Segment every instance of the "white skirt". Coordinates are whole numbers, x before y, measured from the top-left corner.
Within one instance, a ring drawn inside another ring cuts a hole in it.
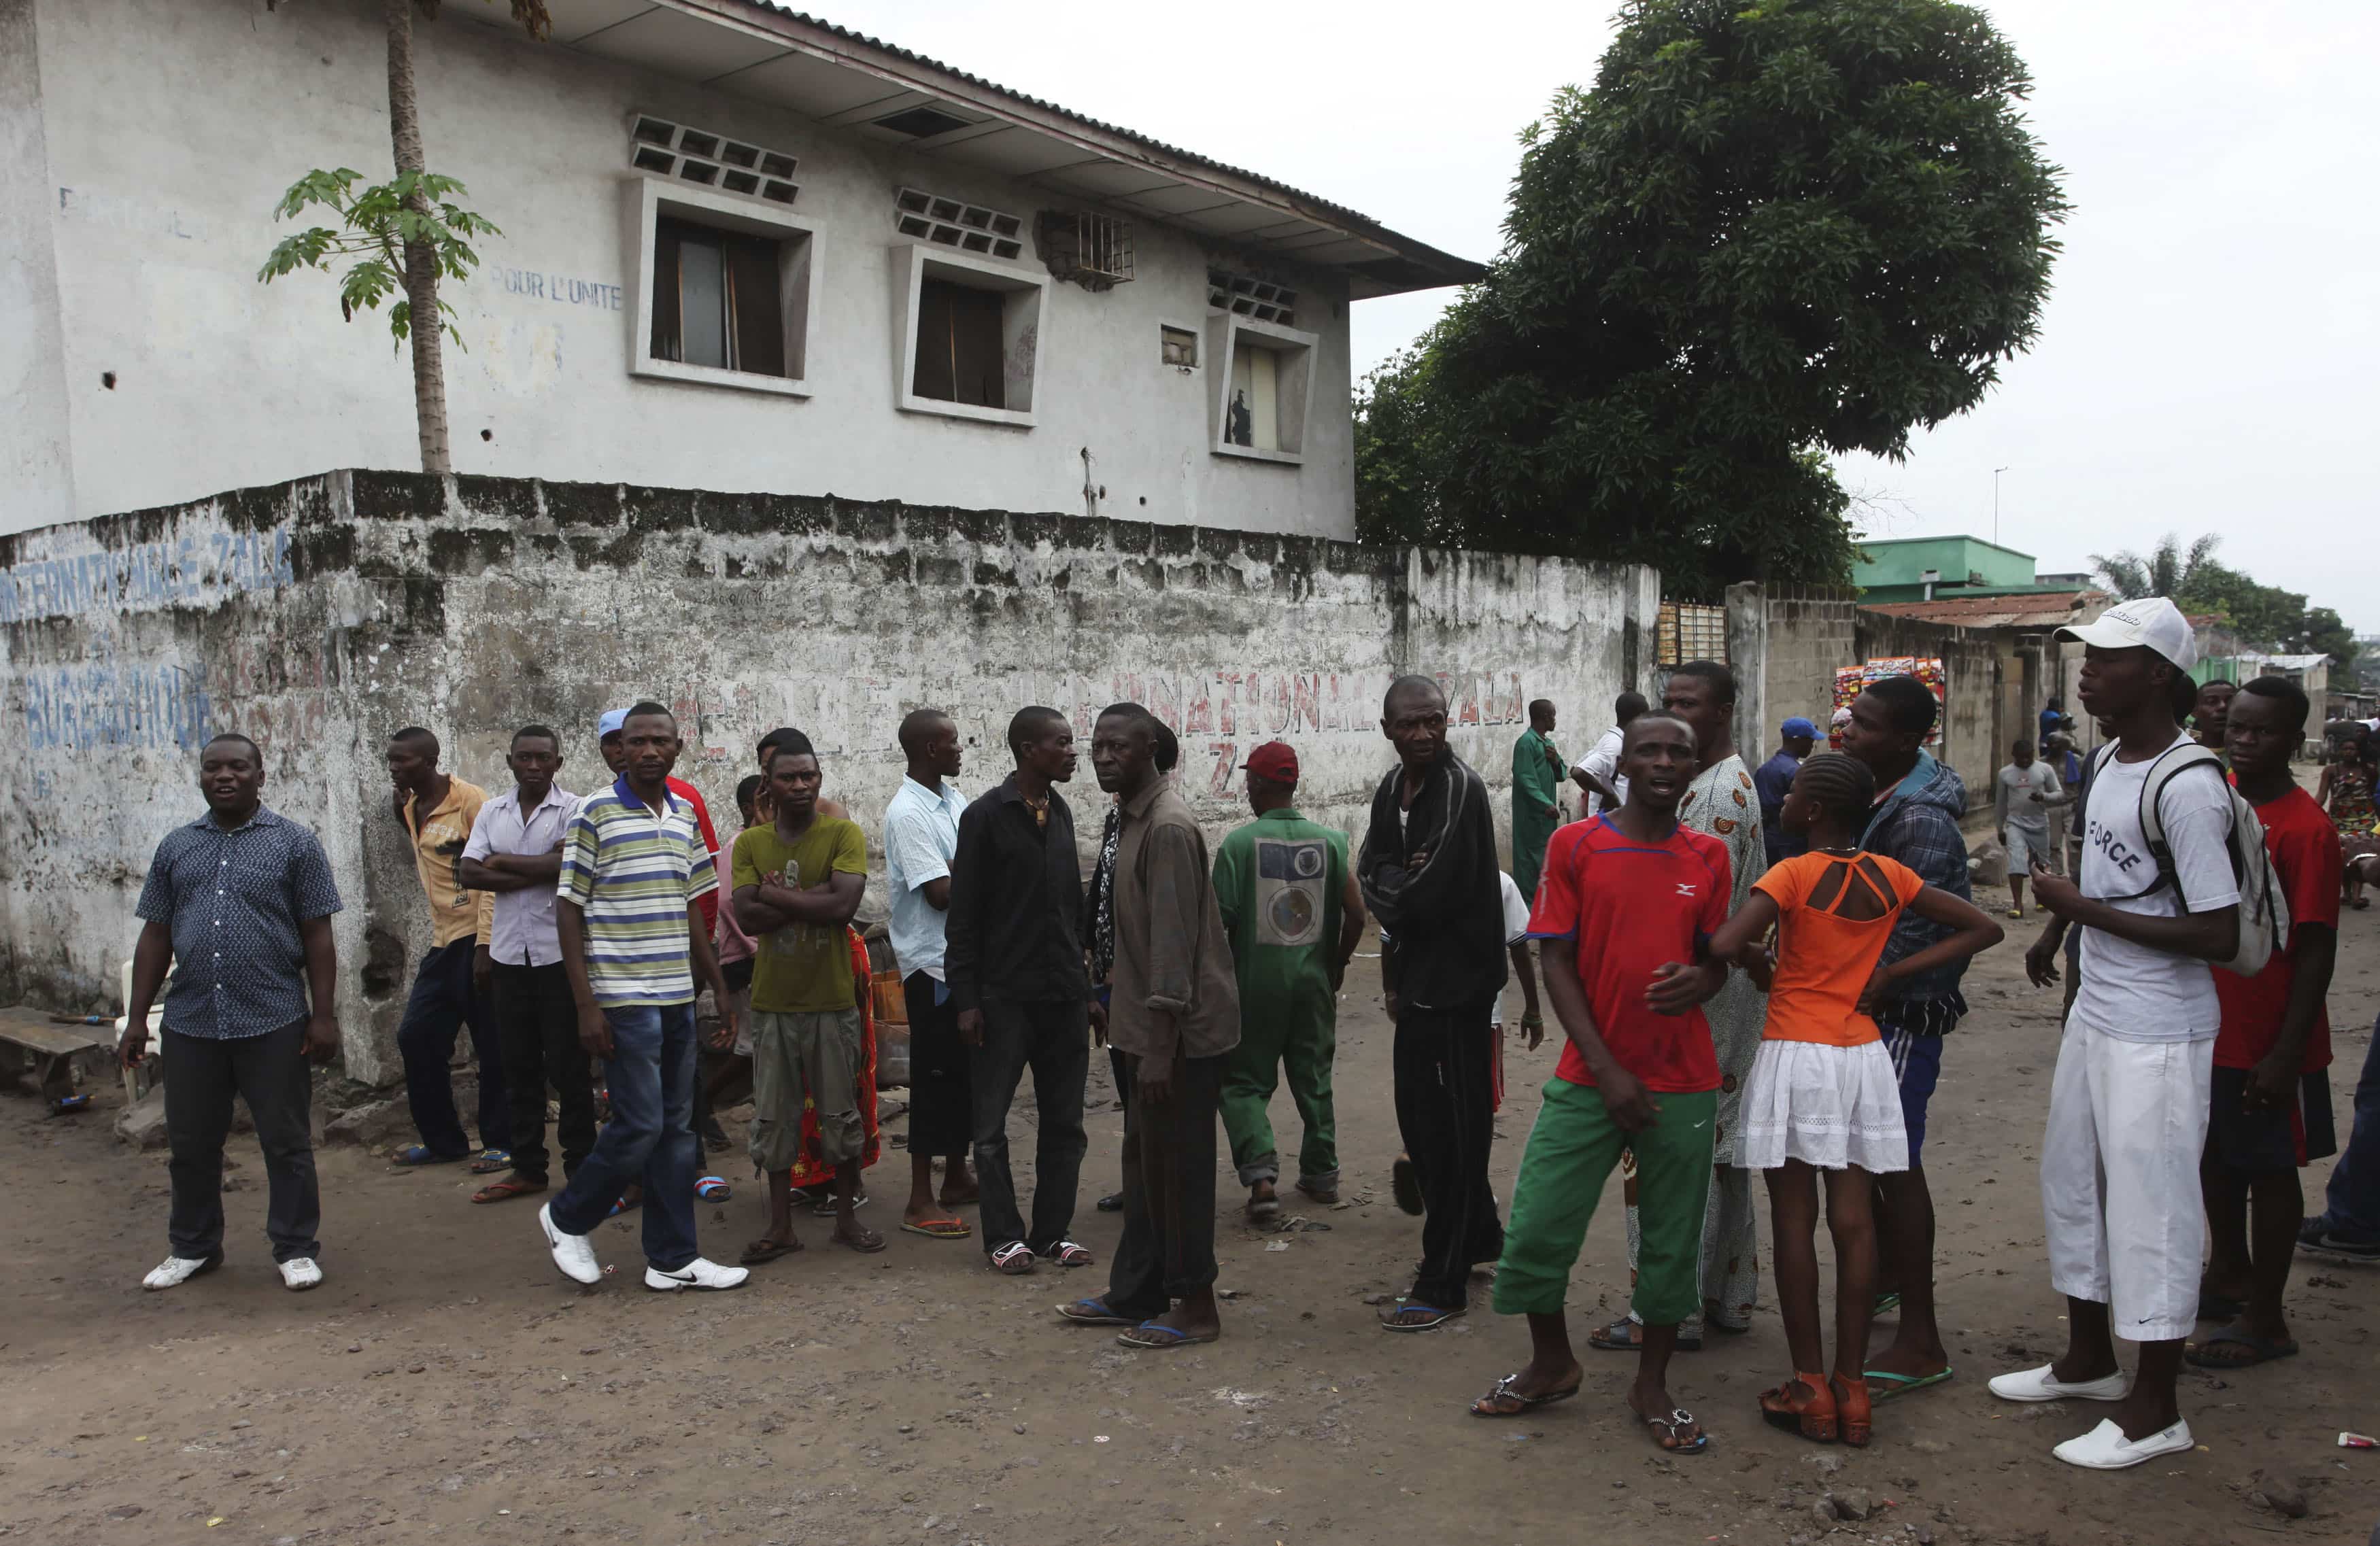
[[[1738,1163],[1749,1169],[1775,1169],[1791,1158],[1826,1170],[1855,1166],[1872,1173],[1905,1171],[1909,1166],[1908,1141],[1895,1070],[1881,1040],[1848,1047],[1798,1041],[1764,1040],[1745,1082]]]

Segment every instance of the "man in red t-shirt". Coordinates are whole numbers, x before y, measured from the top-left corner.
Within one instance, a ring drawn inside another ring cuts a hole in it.
[[[2336,1152],[2327,1077],[2332,1054],[2325,998],[2334,970],[2341,891],[2342,849],[2334,823],[2293,779],[2289,756],[2301,738],[2311,707],[2305,693],[2284,678],[2265,676],[2244,683],[2231,701],[2226,736],[2235,784],[2255,806],[2289,915],[2291,932],[2261,972],[2250,977],[2217,969],[2213,975],[2222,1011],[2214,1057],[2210,1117],[2200,1173],[2212,1248],[2200,1295],[2200,1316],[2225,1320],[2224,1328],[2185,1350],[2189,1362],[2204,1368],[2241,1368],[2296,1351],[2281,1303],[2304,1205],[2298,1167]]]
[[[1695,734],[1681,719],[1652,711],[1627,726],[1620,767],[1628,798],[1618,810],[1561,828],[1550,840],[1529,930],[1540,942],[1545,991],[1567,1038],[1555,1075],[1546,1087],[1519,1174],[1493,1296],[1497,1311],[1527,1315],[1534,1352],[1526,1368],[1501,1380],[1471,1408],[1479,1417],[1512,1417],[1577,1393],[1583,1377],[1569,1338],[1563,1307],[1569,1278],[1607,1179],[1625,1151],[1634,1152],[1642,1242],[1633,1304],[1644,1323],[1638,1370],[1627,1399],[1662,1450],[1693,1454],[1707,1443],[1698,1422],[1669,1395],[1665,1373],[1681,1322],[1700,1311],[1699,1246],[1712,1168],[1719,1070],[1709,1027],[1698,1006],[1725,981],[1726,966],[1706,960],[1707,938],[1726,921],[1731,892],[1730,862],[1720,841],[1678,825],[1677,808],[1697,769]]]

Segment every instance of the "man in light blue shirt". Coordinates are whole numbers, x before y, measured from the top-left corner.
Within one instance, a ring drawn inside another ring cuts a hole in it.
[[[972,1122],[968,1056],[945,977],[946,920],[960,818],[967,802],[950,780],[962,770],[963,751],[953,720],[938,709],[919,708],[905,718],[898,737],[907,763],[905,777],[885,813],[883,835],[890,907],[888,932],[903,978],[910,1033],[912,1190],[905,1211],[903,1229],[938,1238],[966,1239],[972,1229],[952,1210],[978,1199],[978,1188],[965,1168]],[[934,1157],[948,1158],[939,1203],[933,1190]]]

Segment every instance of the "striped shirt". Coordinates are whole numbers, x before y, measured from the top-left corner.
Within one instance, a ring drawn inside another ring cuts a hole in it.
[[[623,776],[608,790],[588,796],[572,818],[564,844],[557,898],[574,902],[583,913],[589,983],[598,1005],[607,1008],[676,1005],[693,1001],[687,906],[718,888],[715,868],[689,803],[671,794],[659,813],[643,803]]]

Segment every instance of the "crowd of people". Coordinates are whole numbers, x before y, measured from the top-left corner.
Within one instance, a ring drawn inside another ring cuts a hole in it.
[[[1377,924],[1392,1049],[1399,1201],[1423,1219],[1412,1281],[1378,1315],[1385,1333],[1425,1334],[1469,1313],[1476,1270],[1493,1266],[1493,1308],[1526,1318],[1531,1356],[1469,1408],[1507,1419],[1580,1394],[1586,1379],[1563,1313],[1575,1264],[1610,1172],[1624,1174],[1631,1312],[1587,1333],[1588,1348],[1636,1355],[1625,1398],[1661,1451],[1699,1453],[1708,1435],[1669,1388],[1671,1359],[1747,1331],[1760,1298],[1755,1174],[1767,1196],[1774,1289],[1792,1370],[1758,1399],[1764,1419],[1818,1442],[1870,1443],[1876,1407],[1952,1381],[1934,1300],[1935,1211],[1922,1151],[1968,961],[2003,937],[1971,895],[1965,783],[1929,751],[1939,706],[1915,677],[1873,682],[1835,725],[1836,752],[1798,715],[1756,771],[1733,744],[1737,685],[1723,663],[1674,667],[1656,705],[1630,692],[1588,755],[1566,766],[1546,700],[1512,749],[1511,873],[1504,873],[1488,786],[1450,746],[1444,690],[1418,675],[1388,688],[1380,727],[1394,751],[1359,842],[1299,813],[1296,751],[1268,743],[1242,766],[1251,817],[1213,850],[1171,778],[1180,747],[1147,707],[1114,704],[1088,730],[1103,817],[1087,877],[1076,841],[1076,729],[1054,708],[1024,707],[1004,730],[1011,771],[969,801],[960,726],[931,707],[901,721],[905,777],[879,827],[910,1068],[908,1234],[977,1243],[1002,1274],[1093,1265],[1075,1232],[1091,1050],[1106,1046],[1124,1110],[1119,1238],[1105,1286],[1056,1311],[1150,1350],[1214,1341],[1219,1122],[1252,1224],[1278,1218],[1284,1173],[1269,1103],[1285,1078],[1301,1128],[1293,1186],[1326,1204],[1342,1186],[1332,1090],[1336,1007],[1368,921]],[[772,731],[737,795],[744,825],[722,848],[698,791],[672,776],[683,743],[667,708],[641,701],[597,726],[610,784],[571,794],[558,733],[524,725],[510,743],[511,790],[494,797],[443,770],[435,736],[409,728],[390,739],[391,812],[412,843],[432,926],[398,1036],[417,1135],[397,1166],[468,1165],[488,1204],[549,1192],[548,1092],[563,1177],[537,1225],[564,1275],[598,1285],[597,1226],[638,1207],[649,1289],[727,1289],[801,1246],[797,1207],[834,1219],[829,1241],[864,1254],[888,1246],[857,1214],[876,1146],[877,985],[857,928],[869,843],[799,730]],[[2279,678],[2200,698],[2188,622],[2155,599],[2063,632],[2085,649],[2079,694],[2104,743],[2084,761],[2052,714],[1994,779],[1993,822],[2010,856],[2011,917],[2047,916],[2025,970],[2069,1000],[2041,1164],[2051,1285],[2069,1298],[2070,1346],[2052,1364],[1989,1381],[2002,1399],[2107,1401],[2109,1417],[2055,1453],[2108,1469],[2191,1446],[2175,1388],[2183,1359],[2232,1370],[2293,1354],[2282,1301],[2294,1249],[2380,1255],[2380,1117],[2370,1068],[2325,1215],[2305,1220],[2298,1167],[2332,1152],[2325,1004],[2346,876],[2339,826],[2289,771],[2310,706]],[[335,1055],[335,883],[313,834],[265,808],[258,748],[226,733],[200,758],[207,813],[160,843],[142,895],[124,1058],[146,1055],[148,1013],[174,965],[162,1039],[174,1185],[168,1255],[145,1286],[170,1289],[222,1262],[221,1157],[235,1093],[253,1112],[270,1183],[267,1232],[290,1288],[321,1283],[307,1065]],[[1519,979],[1528,1045],[1545,1035],[1536,975],[1562,1043],[1507,1203],[1488,1179],[1510,984]],[[743,1098],[769,1222],[732,1265],[698,1254],[693,1207],[728,1184],[701,1171],[719,1110]],[[1020,1197],[1008,1127],[1027,1072],[1035,1095],[1033,1195]],[[455,1104],[449,1064],[467,1028],[480,1069],[475,1144]],[[1820,1199],[1837,1264],[1831,1358],[1817,1291]],[[2134,1374],[2117,1364],[2116,1335],[2143,1344]]]

